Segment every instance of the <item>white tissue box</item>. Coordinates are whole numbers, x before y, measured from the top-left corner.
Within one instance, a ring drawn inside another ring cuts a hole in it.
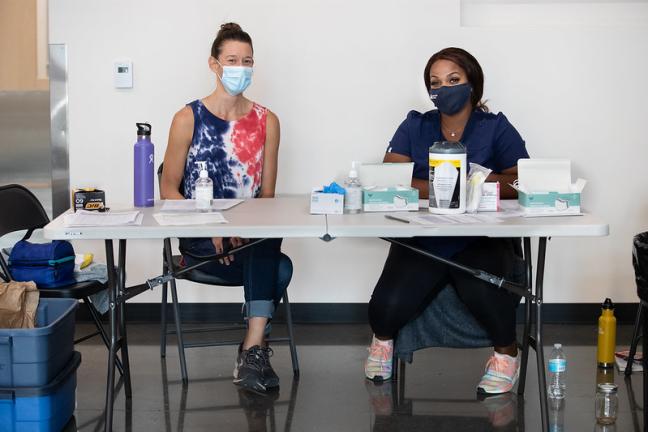
[[[366,212],[405,211],[418,211],[419,207],[419,190],[411,187],[398,186],[400,187],[385,187],[365,188],[363,191],[363,210]]]
[[[310,198],[310,214],[343,214],[344,206],[344,194],[326,193],[322,192],[321,188],[312,190]]]
[[[518,202],[525,216],[550,216],[573,215],[581,215],[580,199],[581,195],[580,192],[570,193],[545,192],[527,193],[518,189]]]
[[[581,193],[586,184],[585,180],[580,178],[575,182],[571,183],[571,161],[562,159],[519,159],[518,164],[518,184],[512,186],[518,191],[518,202],[525,216],[556,216],[581,215]]]

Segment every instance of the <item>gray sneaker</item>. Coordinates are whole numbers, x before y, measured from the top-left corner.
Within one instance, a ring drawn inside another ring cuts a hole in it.
[[[279,388],[279,378],[273,369],[270,363],[270,357],[272,357],[274,353],[272,349],[268,346],[261,348],[262,354],[265,358],[265,363],[263,371],[264,379],[268,388]]]
[[[279,380],[270,363],[269,359],[272,355],[272,350],[266,347],[262,347],[255,345],[246,350],[239,348],[239,353],[235,363],[234,374],[234,384],[253,390],[263,392],[279,387]]]

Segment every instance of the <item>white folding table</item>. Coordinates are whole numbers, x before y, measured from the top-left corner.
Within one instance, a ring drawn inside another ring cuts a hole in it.
[[[155,207],[142,209],[144,216],[142,226],[66,228],[63,223],[63,214],[44,227],[44,236],[50,239],[84,240],[86,239],[105,240],[107,267],[115,271],[109,272],[110,326],[110,343],[106,397],[105,430],[112,430],[113,400],[116,356],[119,351],[124,368],[125,394],[128,399],[132,395],[124,308],[127,300],[172,278],[180,273],[200,265],[189,267],[179,272],[155,277],[141,284],[125,287],[126,241],[130,239],[162,239],[187,237],[228,237],[235,236],[258,239],[273,238],[320,238],[329,242],[337,237],[377,237],[412,248],[397,239],[421,236],[465,236],[518,237],[523,239],[526,281],[523,285],[512,283],[500,277],[462,266],[424,251],[414,248],[418,252],[462,269],[490,283],[523,295],[526,299],[521,375],[517,393],[524,394],[528,348],[532,347],[536,351],[543,429],[548,431],[548,419],[542,338],[542,308],[544,268],[547,239],[551,237],[594,237],[608,235],[608,225],[591,215],[547,218],[508,218],[499,223],[455,224],[443,224],[431,227],[386,219],[382,213],[365,213],[354,215],[310,215],[308,196],[287,196],[270,199],[249,200],[223,213],[229,223],[192,226],[159,226],[152,214],[161,210],[158,202]],[[538,253],[535,285],[532,283],[531,238],[538,238]],[[119,240],[117,264],[114,259],[113,240]],[[531,336],[531,323],[535,324],[535,337]]]

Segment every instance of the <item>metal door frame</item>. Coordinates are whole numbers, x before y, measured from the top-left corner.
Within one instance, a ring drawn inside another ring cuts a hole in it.
[[[48,66],[50,89],[50,130],[52,193],[52,208],[53,218],[70,208],[70,185],[69,162],[68,131],[68,95],[67,76],[68,64],[66,44],[49,44],[49,62]]]

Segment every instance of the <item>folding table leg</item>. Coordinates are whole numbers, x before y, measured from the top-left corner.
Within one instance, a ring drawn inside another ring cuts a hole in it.
[[[126,323],[126,301],[121,299],[125,295],[126,280],[125,263],[126,255],[126,240],[120,238],[119,243],[119,255],[118,264],[119,278],[118,276],[120,301],[118,301],[119,313],[120,337],[121,341],[120,350],[122,363],[124,371],[123,377],[125,385],[125,395],[128,400],[132,397],[132,391],[130,369]]]
[[[517,403],[517,416],[516,420],[517,426],[516,431],[523,432],[525,431],[525,402],[524,398],[522,398],[518,397],[516,401]]]
[[[160,357],[165,359],[166,355],[167,331],[167,303],[168,283],[164,283],[162,286],[161,312],[160,329]],[[166,264],[163,267],[163,273],[161,274],[166,274],[168,270]]]
[[[105,331],[98,312],[87,297],[83,299],[86,306],[98,330],[100,336],[105,345],[109,350],[110,344],[109,338]],[[118,359],[116,359],[116,366],[122,376],[123,374],[123,369],[121,361]]]
[[[405,390],[406,370],[406,366],[407,362],[403,360],[399,360],[399,380],[397,384],[398,404],[399,408],[405,401]]]
[[[521,396],[524,395],[526,380],[526,375],[528,364],[529,343],[531,336],[531,326],[532,302],[527,298],[525,301],[525,313],[524,330],[522,338],[522,351],[520,371],[520,375],[517,394]],[[533,287],[532,274],[532,263],[530,238],[523,238],[524,250],[524,256],[526,276],[526,283],[527,289],[531,292]]]
[[[186,364],[184,340],[182,330],[178,299],[175,279],[171,279],[170,283],[171,289],[172,300],[175,322],[177,342],[180,360],[182,380],[184,384],[188,382],[188,377]],[[166,238],[164,241],[164,247],[166,262],[168,263],[172,263],[172,256],[170,239]]]
[[[298,359],[295,341],[294,336],[292,316],[290,303],[288,298],[287,289],[283,296],[283,301],[286,311],[286,322],[288,334],[289,341],[289,345],[293,370],[293,375],[295,379],[299,379],[300,372]]]
[[[284,432],[289,432],[293,424],[293,420],[296,402],[299,383],[299,379],[293,379],[291,387],[290,397],[289,401],[286,415],[286,419],[284,427]]]
[[[539,240],[537,272],[536,279],[536,312],[535,316],[536,344],[535,348],[537,361],[538,382],[540,397],[542,428],[543,432],[548,432],[548,412],[547,389],[545,370],[543,343],[542,305],[543,293],[543,283],[547,238],[542,236]]]
[[[185,417],[187,410],[188,385],[188,384],[183,382],[181,386],[181,393],[179,411],[177,420],[177,424],[176,431],[184,431]]]
[[[626,386],[626,389],[628,397],[629,404],[632,416],[633,431],[640,431],[641,429],[637,412],[639,406],[636,401],[636,400],[632,386],[632,377],[628,376],[624,376],[624,382]]]
[[[169,395],[169,385],[168,381],[166,359],[162,357],[161,362],[161,381],[163,393],[163,402],[162,409],[164,413],[165,432],[171,432],[170,400]],[[180,431],[181,429],[177,429]]]
[[[170,281],[171,289],[172,303],[174,315],[174,319],[176,330],[177,343],[180,361],[182,380],[185,385],[188,381],[188,376],[186,362],[184,338],[182,331],[182,325],[180,312],[177,291],[176,283],[175,279]]]
[[[392,370],[391,381],[395,382],[396,381],[400,380],[399,369],[400,364],[401,360],[400,359],[397,355],[394,348],[394,351],[392,357]],[[395,338],[393,341],[393,345],[395,348]]]
[[[110,326],[110,344],[109,349],[105,408],[105,415],[104,430],[108,432],[112,431],[114,396],[115,374],[115,360],[117,353],[117,316],[116,300],[118,287],[115,275],[114,267],[113,244],[112,240],[105,240],[106,257],[108,272],[108,286],[110,310],[109,312]]]

